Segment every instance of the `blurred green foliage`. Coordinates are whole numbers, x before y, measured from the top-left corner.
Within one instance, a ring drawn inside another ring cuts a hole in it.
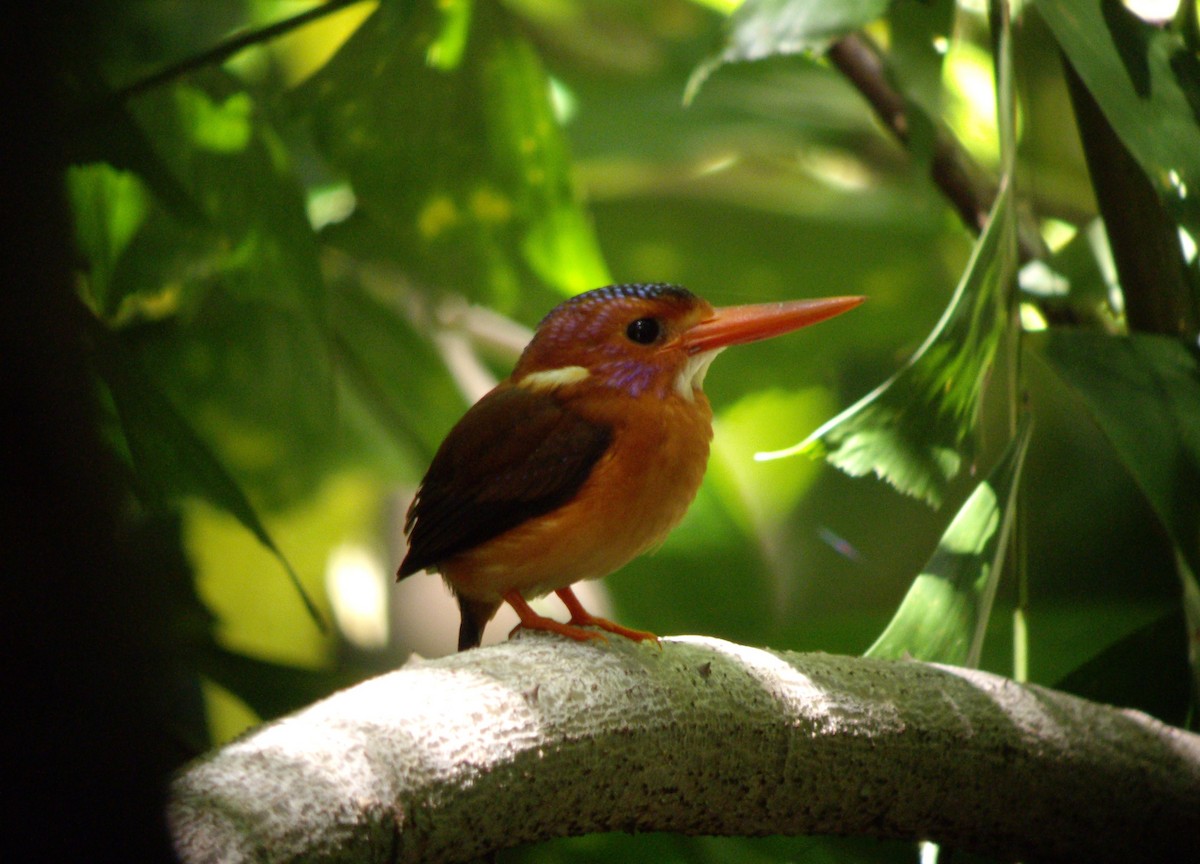
[[[140,1],[104,4],[103,26],[66,69],[75,103],[75,164],[64,179],[76,226],[80,298],[95,326],[91,349],[109,440],[125,466],[130,514],[178,510],[197,588],[177,637],[210,687],[211,729],[224,738],[249,716],[221,714],[229,693],[265,719],[427,648],[401,607],[386,612],[387,639],[369,643],[353,637],[331,590],[330,554],[347,543],[370,551],[385,579],[403,555],[399,516],[437,444],[487,378],[507,373],[522,333],[471,309],[487,306],[530,328],[562,297],[611,281],[678,281],[718,304],[850,293],[871,297],[855,314],[805,334],[726,352],[706,381],[717,415],[713,470],[687,518],[663,548],[604,580],[619,619],[660,633],[701,632],[778,648],[863,653],[885,630],[888,655],[980,664],[1188,722],[1188,633],[1200,620],[1193,577],[1200,569],[1200,385],[1195,326],[1199,297],[1200,83],[1194,15],[1148,24],[1116,1],[1042,0],[1021,5],[1011,30],[976,5],[935,2],[488,0],[333,2],[226,0],[197,7]],[[1152,286],[1187,314],[1131,336],[1121,311],[1133,281],[1107,251],[1124,195],[1095,151],[1085,165],[1071,106],[1089,94],[1098,106],[1084,137],[1106,125],[1166,214],[1173,277]],[[907,845],[820,841],[650,838],[584,838],[511,853],[504,860],[617,860],[633,847],[662,861],[909,860]],[[880,80],[903,97],[904,144],[882,127],[857,88],[821,55],[846,33],[863,27],[882,53]],[[984,197],[1003,187],[990,229],[978,241],[929,174],[944,140],[960,140]],[[823,452],[855,480],[818,461],[753,459],[805,439],[818,427]],[[414,612],[452,645],[453,604]],[[990,69],[1010,52],[1015,69],[993,86]],[[1004,115],[1017,116],[1015,143],[998,139]],[[1016,241],[1035,235],[1016,277]],[[859,408],[821,423],[891,378]],[[1077,72],[1084,89],[1067,88],[1063,62]],[[1020,417],[1033,417],[1030,440],[1016,438]]]

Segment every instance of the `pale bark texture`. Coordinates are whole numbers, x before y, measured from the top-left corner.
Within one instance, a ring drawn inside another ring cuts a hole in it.
[[[698,636],[664,640],[662,650],[614,637],[608,644],[579,644],[544,634],[527,634],[505,644],[431,661],[416,661],[264,727],[188,766],[174,782],[170,817],[177,850],[184,862],[299,861],[466,861],[492,850],[547,838],[619,829],[727,835],[828,834],[927,839],[1007,860],[1200,860],[1200,737],[1159,723],[1139,712],[1120,710],[980,672],[921,664],[810,654],[774,653]]]

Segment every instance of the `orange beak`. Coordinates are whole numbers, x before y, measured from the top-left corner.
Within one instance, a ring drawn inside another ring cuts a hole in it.
[[[696,324],[681,335],[682,345],[689,355],[773,337],[834,317],[862,303],[867,298],[860,296],[839,297],[715,308],[713,316]]]

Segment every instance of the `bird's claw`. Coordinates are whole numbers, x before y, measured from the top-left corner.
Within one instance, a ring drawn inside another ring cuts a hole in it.
[[[579,642],[592,641],[608,642],[607,638],[603,633],[584,629],[571,623],[563,623],[545,617],[538,621],[520,622],[509,633],[510,639],[520,630],[534,630],[555,633]]]

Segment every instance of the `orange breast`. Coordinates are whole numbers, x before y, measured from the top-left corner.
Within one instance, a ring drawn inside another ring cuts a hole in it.
[[[585,579],[600,578],[661,543],[686,512],[697,491],[706,468],[711,437],[711,409],[704,395],[697,391],[693,402],[673,392],[663,399],[604,393],[581,396],[571,402],[571,408],[591,420],[612,426],[613,442],[573,499],[557,509],[530,520],[474,548],[441,563],[441,573],[458,593],[470,599],[499,602],[503,594],[514,589],[528,597],[538,596]]]

